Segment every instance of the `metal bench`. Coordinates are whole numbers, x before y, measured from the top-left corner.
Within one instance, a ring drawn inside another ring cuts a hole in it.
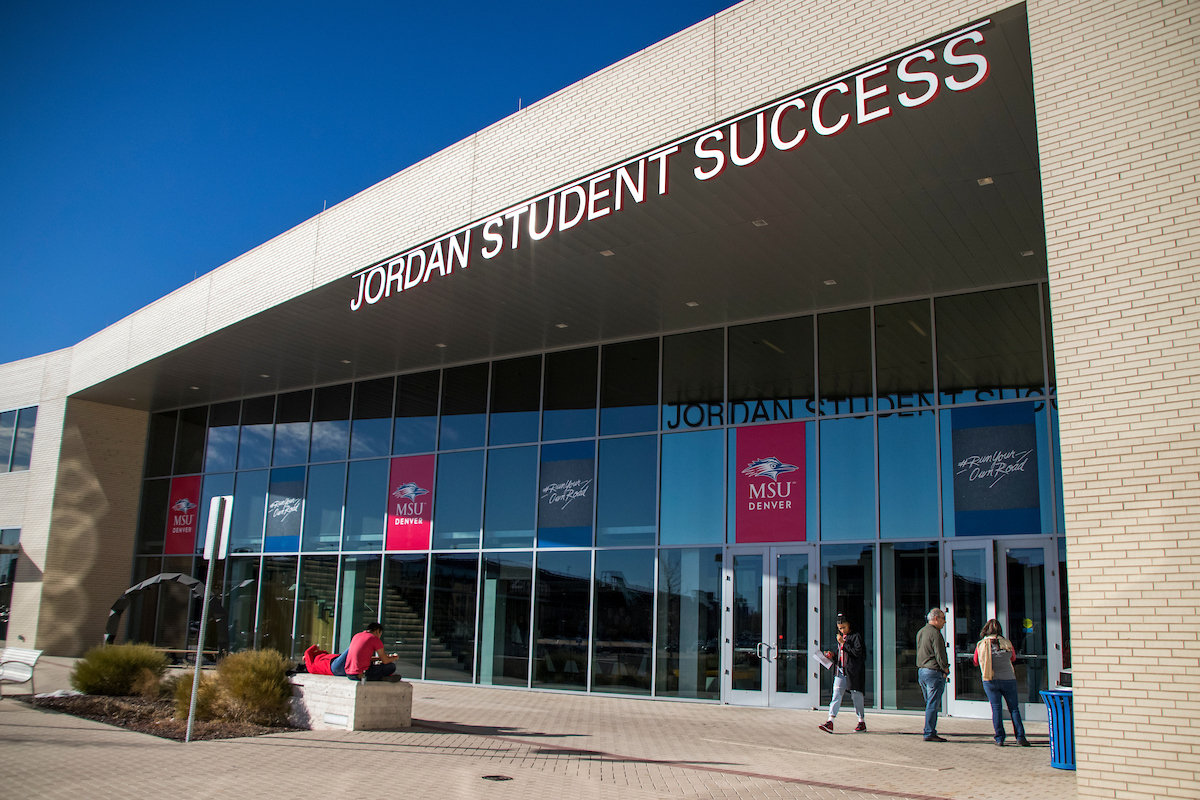
[[[17,684],[30,683],[30,694],[35,694],[34,677],[34,669],[42,653],[41,650],[18,648],[5,648],[0,654],[0,697],[3,697],[3,685],[8,683]]]

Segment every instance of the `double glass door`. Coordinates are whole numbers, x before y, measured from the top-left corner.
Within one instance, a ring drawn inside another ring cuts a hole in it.
[[[990,718],[990,705],[984,691],[980,668],[973,663],[974,649],[983,625],[992,618],[1000,621],[1005,637],[1013,642],[1018,656],[1014,666],[1023,718],[1043,721],[1047,717],[1039,692],[1056,685],[1062,663],[1057,554],[1053,543],[1042,540],[1001,540],[983,542],[959,541],[948,543],[945,596],[951,599],[945,633],[952,651],[952,677],[947,692],[949,713],[958,716]]]
[[[730,548],[726,555],[723,582],[723,659],[722,701],[740,705],[812,708],[819,704],[819,667],[811,656],[818,649],[819,619],[818,564],[814,545],[792,545],[784,547]]]

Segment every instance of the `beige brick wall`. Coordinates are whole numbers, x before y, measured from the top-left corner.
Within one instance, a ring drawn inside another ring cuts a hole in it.
[[[1029,6],[1060,403],[1069,567],[1079,792],[1082,797],[1148,798],[1200,796],[1200,728],[1195,720],[1200,706],[1200,537],[1197,532],[1199,494],[1196,375],[1200,373],[1200,313],[1196,306],[1200,260],[1200,170],[1196,161],[1198,125],[1197,5],[1186,1],[1088,3],[1040,0]]]

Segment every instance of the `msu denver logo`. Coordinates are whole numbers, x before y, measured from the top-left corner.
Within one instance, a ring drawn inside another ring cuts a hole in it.
[[[753,460],[742,472],[746,477],[768,477],[778,482],[779,475],[798,470],[797,466],[786,464],[774,456]]]
[[[415,482],[408,482],[396,488],[392,495],[401,501],[405,500],[412,501],[421,495],[428,494],[428,490],[420,489]]]
[[[172,510],[177,512],[184,513],[198,507],[187,498],[182,498],[170,507]]]

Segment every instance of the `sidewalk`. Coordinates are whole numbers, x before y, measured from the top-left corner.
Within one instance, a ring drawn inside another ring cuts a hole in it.
[[[417,683],[414,687],[414,728],[387,732],[306,732],[184,745],[38,709],[6,699],[0,703],[0,782],[8,796],[159,798],[165,796],[296,798],[334,793],[343,798],[398,792],[409,798],[543,798],[828,798],[1074,798],[1075,774],[1050,768],[1045,724],[1029,726],[1034,748],[994,747],[989,721],[942,718],[938,732],[950,740],[945,745],[921,741],[921,716],[868,713],[869,733],[853,734],[853,713],[840,715],[834,736],[816,730],[824,712],[761,709],[464,687]],[[483,779],[496,775],[512,778],[504,782]]]

